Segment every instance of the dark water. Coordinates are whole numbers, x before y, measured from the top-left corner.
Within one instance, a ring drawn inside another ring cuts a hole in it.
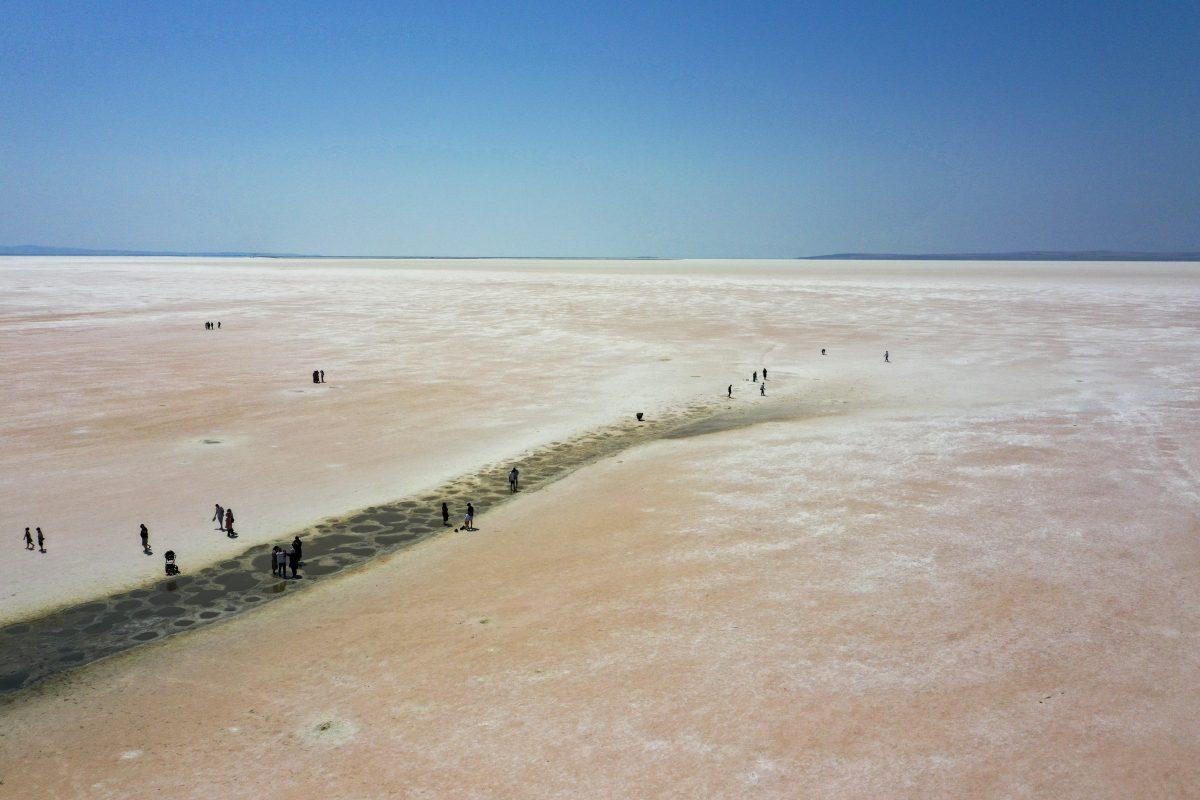
[[[0,695],[12,693],[58,673],[146,643],[222,620],[292,593],[452,528],[442,526],[440,504],[447,501],[453,514],[460,515],[469,500],[475,505],[477,516],[512,497],[507,486],[507,471],[513,463],[520,467],[522,491],[533,491],[588,463],[655,438],[705,434],[705,419],[720,419],[710,430],[722,430],[755,422],[744,414],[726,413],[713,417],[722,404],[696,404],[659,419],[618,424],[531,451],[503,464],[488,465],[428,493],[369,508],[301,530],[304,560],[297,579],[280,579],[270,574],[270,544],[253,546],[237,556],[191,574],[161,579],[153,584],[56,611],[48,615],[0,628]],[[452,526],[462,520],[451,517]]]

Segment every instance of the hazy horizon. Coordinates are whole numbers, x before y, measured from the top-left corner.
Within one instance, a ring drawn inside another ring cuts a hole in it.
[[[379,7],[259,4],[53,6],[19,2],[6,5],[0,92],[0,243],[115,250],[528,257],[788,258],[839,252],[1184,251],[1200,249],[1200,33],[1200,12],[1186,5],[1142,8],[1117,4],[963,7],[954,5],[818,4],[795,8],[658,3],[632,8]]]

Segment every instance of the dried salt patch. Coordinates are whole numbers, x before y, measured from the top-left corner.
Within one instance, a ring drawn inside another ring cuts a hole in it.
[[[120,756],[120,760],[133,760],[138,758],[143,754],[143,750],[138,749],[136,750],[123,751]]]
[[[314,718],[297,733],[299,737],[309,743],[330,746],[342,746],[356,738],[359,728],[353,721],[333,716],[322,715]]]

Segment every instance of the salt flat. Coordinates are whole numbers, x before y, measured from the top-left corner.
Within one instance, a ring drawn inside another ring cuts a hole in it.
[[[250,264],[4,262],[1,340],[19,376],[4,420],[4,506],[32,517],[13,525],[11,554],[2,559],[9,614],[139,580],[148,566],[137,551],[128,509],[159,509],[173,544],[198,562],[231,546],[202,519],[212,500],[224,500],[246,521],[242,541],[434,483],[436,478],[628,415],[736,390],[732,406],[759,403],[772,420],[752,427],[650,443],[587,468],[480,518],[482,531],[436,538],[357,573],[228,622],[90,665],[0,708],[0,778],[16,796],[1197,796],[1196,655],[1200,644],[1200,265],[1129,264],[794,264],[789,262]],[[16,526],[50,518],[51,553],[24,553]],[[765,363],[772,375],[765,401],[744,380]],[[246,777],[296,758],[305,765],[261,782]],[[307,370],[324,368],[327,387],[305,385]],[[202,321],[220,317],[231,330],[209,334]]]

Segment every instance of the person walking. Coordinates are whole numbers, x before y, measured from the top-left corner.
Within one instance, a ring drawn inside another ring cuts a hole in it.
[[[295,553],[297,562],[298,565],[302,563],[302,543],[300,538],[297,534],[292,543],[292,548]]]
[[[33,539],[29,527],[25,527],[24,532],[24,537],[25,545],[27,550],[35,550]]]
[[[514,466],[511,470],[508,476],[508,481],[510,488],[510,492],[514,493],[518,492],[519,470]]]
[[[218,526],[217,530],[223,530],[224,524],[224,508],[218,503],[214,504],[215,512],[212,519],[216,521]]]
[[[144,523],[140,525],[140,535],[143,551],[147,555],[151,554],[151,549],[149,543],[149,532],[147,527]]]
[[[236,535],[234,531],[234,517],[231,509],[225,509],[225,527],[226,533],[229,538],[234,538]]]
[[[448,527],[450,523],[449,522],[449,512],[447,503],[443,502],[441,505],[441,511],[443,522],[443,527]]]
[[[39,552],[46,553],[45,546],[45,538],[41,528],[37,526],[36,530],[37,534],[37,544]]]
[[[732,397],[732,385],[729,385],[728,388],[727,393],[727,397],[731,399]]]
[[[760,396],[764,396],[765,398],[765,382],[760,384]]]
[[[885,350],[884,358],[884,362],[886,363],[890,363],[890,355],[889,351]]]

